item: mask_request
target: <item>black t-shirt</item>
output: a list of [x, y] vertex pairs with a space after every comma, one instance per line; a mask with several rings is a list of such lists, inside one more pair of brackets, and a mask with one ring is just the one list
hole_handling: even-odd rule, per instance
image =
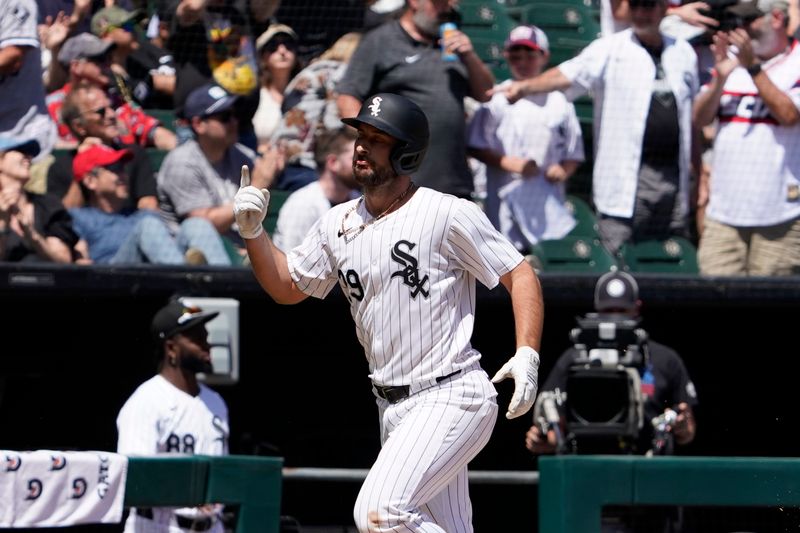
[[[27, 192], [28, 199], [34, 205], [34, 229], [45, 237], [55, 237], [62, 240], [71, 250], [80, 239], [72, 226], [72, 218], [62, 204], [60, 198], [51, 194], [41, 195]], [[38, 256], [35, 250], [29, 247], [19, 235], [12, 231], [6, 236], [6, 249], [4, 261], [17, 262], [45, 262], [46, 260]]]
[[[137, 145], [114, 146], [118, 149], [125, 148], [133, 152], [133, 157], [126, 167], [129, 180], [129, 191], [130, 195], [127, 207], [135, 207], [139, 199], [146, 196], [157, 196], [157, 188], [155, 174], [145, 149]], [[72, 151], [56, 152], [56, 159], [47, 172], [47, 192], [62, 199], [67, 192], [73, 179], [72, 164], [76, 152]]]
[[[673, 408], [683, 401], [693, 407], [697, 405], [696, 391], [682, 360], [674, 350], [651, 339], [648, 343], [649, 357], [649, 364], [640, 370], [644, 403], [644, 424], [635, 447], [634, 452], [642, 453], [650, 449], [654, 433], [651, 422], [653, 418], [663, 413], [667, 407]], [[580, 353], [576, 349], [570, 348], [562, 354], [542, 387], [541, 391], [552, 391], [557, 388], [566, 393], [568, 371]], [[582, 446], [578, 443], [578, 453], [619, 453], [618, 438], [608, 440], [594, 439], [592, 443]], [[602, 401], [601, 397], [596, 401]]]
[[674, 94], [669, 86], [661, 61], [661, 54], [663, 49], [655, 49], [644, 47], [650, 55], [656, 67], [656, 77], [654, 81], [653, 89], [642, 146], [642, 152], [641, 161], [652, 166], [678, 165], [679, 155], [679, 122], [677, 104]]
[[174, 107], [172, 95], [158, 92], [154, 89], [151, 75], [151, 70], [162, 74], [171, 75], [176, 75], [175, 65], [172, 55], [167, 51], [154, 45], [148, 39], [139, 39], [139, 47], [130, 54], [126, 63], [126, 69], [129, 76], [128, 83], [133, 97], [141, 107], [148, 109], [173, 109]]

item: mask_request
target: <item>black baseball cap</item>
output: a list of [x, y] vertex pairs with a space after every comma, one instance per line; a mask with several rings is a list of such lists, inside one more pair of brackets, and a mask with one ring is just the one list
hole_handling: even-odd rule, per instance
[[152, 322], [152, 331], [155, 338], [159, 340], [165, 340], [179, 333], [208, 322], [212, 320], [219, 315], [219, 312], [205, 312], [199, 307], [193, 304], [189, 299], [182, 298], [172, 301], [158, 311], [155, 315]]
[[195, 117], [206, 117], [216, 113], [220, 113], [229, 109], [236, 103], [238, 96], [229, 93], [222, 87], [214, 83], [209, 83], [193, 90], [188, 96], [183, 107], [183, 116], [188, 119]]
[[598, 280], [595, 289], [594, 302], [596, 311], [600, 312], [612, 310], [621, 310], [632, 311], [638, 309], [639, 293], [638, 286], [634, 278], [626, 272], [615, 270], [602, 275]]

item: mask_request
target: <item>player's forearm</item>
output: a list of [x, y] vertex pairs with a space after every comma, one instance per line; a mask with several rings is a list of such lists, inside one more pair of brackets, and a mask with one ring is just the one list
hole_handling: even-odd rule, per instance
[[256, 239], [245, 239], [248, 254], [254, 274], [262, 287], [276, 303], [285, 304], [297, 304], [308, 296], [298, 289], [290, 275], [286, 256], [281, 250], [277, 248], [264, 231]]
[[517, 347], [529, 346], [537, 351], [540, 350], [544, 314], [541, 288], [538, 278], [531, 267], [526, 261], [523, 261], [511, 271], [502, 277], [501, 281], [511, 295], [512, 307], [514, 316]]

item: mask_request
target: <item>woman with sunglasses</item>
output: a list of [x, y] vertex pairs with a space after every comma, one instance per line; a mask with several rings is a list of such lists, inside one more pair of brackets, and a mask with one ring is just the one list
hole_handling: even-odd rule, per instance
[[270, 140], [280, 121], [282, 114], [281, 108], [284, 100], [284, 92], [290, 81], [300, 71], [300, 65], [296, 54], [297, 46], [297, 35], [291, 27], [281, 24], [272, 24], [256, 41], [257, 55], [260, 67], [260, 92], [259, 106], [252, 120], [258, 142], [258, 151], [263, 152], [269, 147]]

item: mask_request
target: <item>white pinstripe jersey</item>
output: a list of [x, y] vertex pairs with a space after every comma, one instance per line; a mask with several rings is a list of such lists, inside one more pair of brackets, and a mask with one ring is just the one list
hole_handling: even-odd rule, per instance
[[[479, 208], [471, 202], [420, 187], [408, 202], [381, 220], [369, 225], [349, 242], [339, 234], [344, 220], [344, 229], [355, 228], [371, 218], [363, 203], [356, 200], [335, 206], [312, 227], [302, 244], [288, 254], [289, 269], [297, 286], [308, 295], [323, 299], [338, 281], [349, 301], [358, 339], [365, 350], [372, 381], [381, 385], [408, 385], [427, 381], [469, 366], [481, 357], [470, 345], [475, 311], [475, 279], [493, 289], [502, 277], [524, 259], [503, 236], [493, 228]], [[350, 211], [358, 202], [358, 209]]]
[[212, 455], [226, 455], [228, 450], [229, 427], [227, 406], [219, 394], [201, 383], [199, 395], [192, 396], [175, 387], [160, 375], [156, 375], [139, 386], [122, 407], [117, 418], [118, 438], [117, 452], [126, 455], [148, 456], [163, 453], [182, 453]]

